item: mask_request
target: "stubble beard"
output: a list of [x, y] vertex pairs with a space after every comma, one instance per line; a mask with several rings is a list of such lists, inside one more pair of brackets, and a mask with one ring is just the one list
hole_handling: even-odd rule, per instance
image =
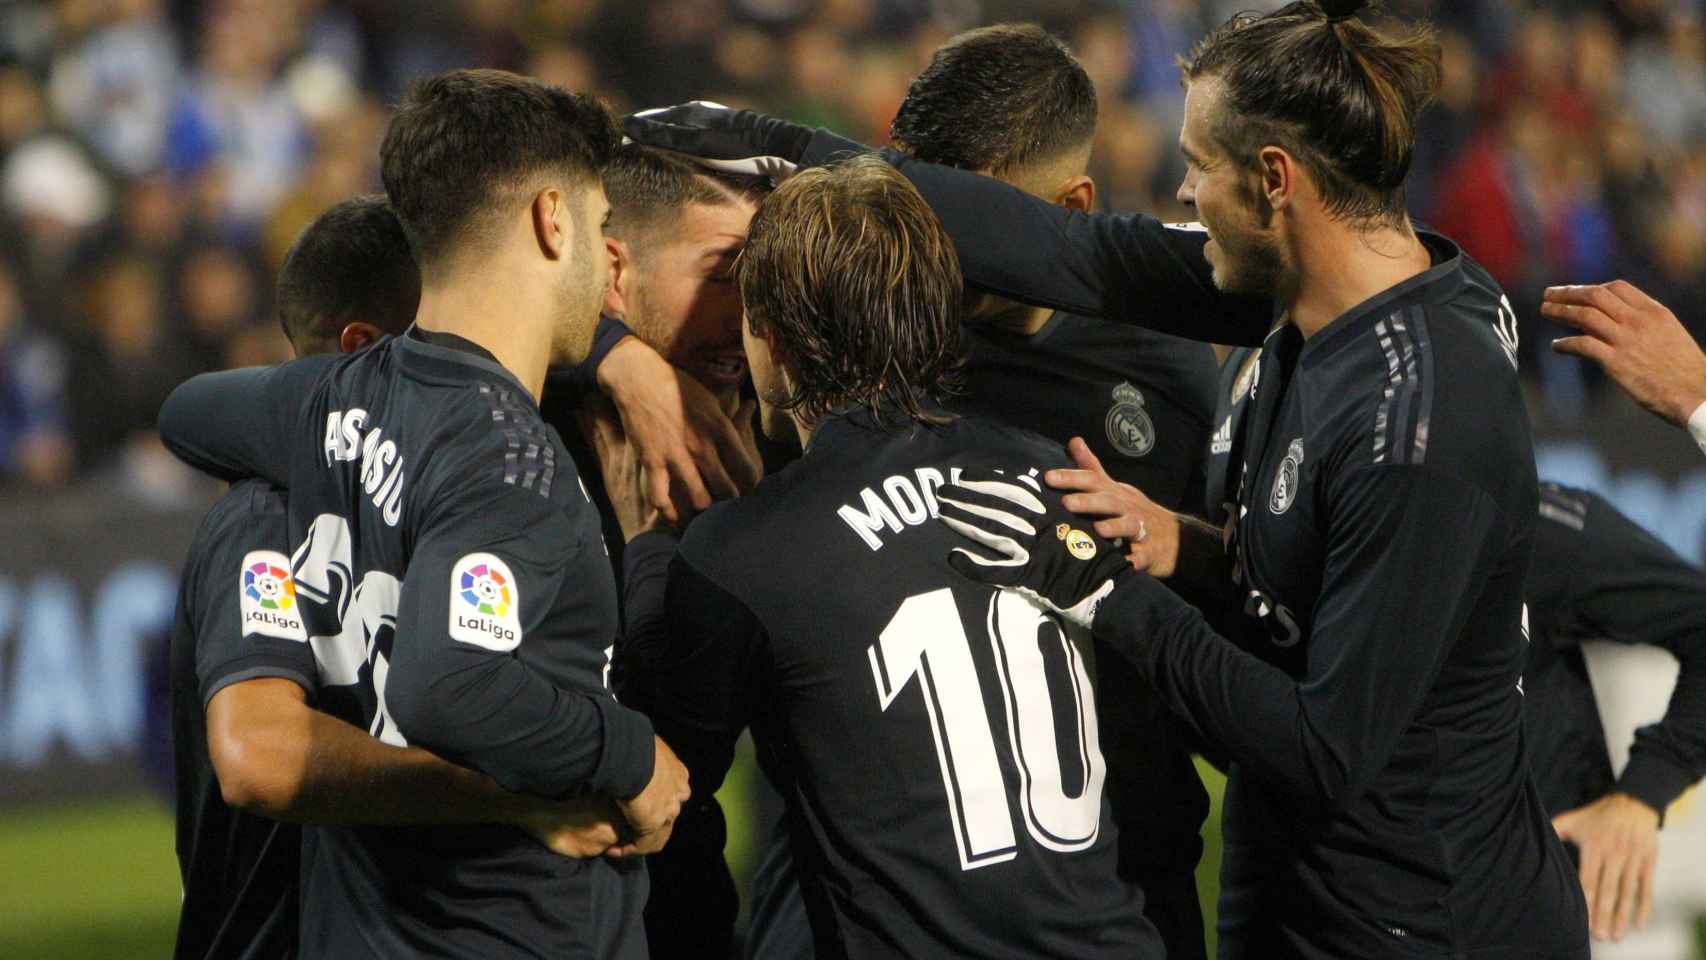
[[595, 274], [590, 265], [580, 264], [567, 272], [557, 292], [558, 308], [556, 312], [557, 321], [553, 329], [551, 361], [553, 365], [574, 365], [584, 360], [589, 353], [598, 321], [603, 295], [594, 278]]

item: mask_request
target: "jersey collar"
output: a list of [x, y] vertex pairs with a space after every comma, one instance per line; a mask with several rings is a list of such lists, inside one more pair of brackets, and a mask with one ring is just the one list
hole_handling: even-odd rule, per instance
[[1450, 298], [1462, 285], [1463, 256], [1459, 247], [1450, 239], [1427, 230], [1417, 229], [1417, 235], [1429, 252], [1434, 265], [1429, 269], [1373, 296], [1342, 314], [1305, 342], [1298, 360], [1305, 366], [1332, 354], [1355, 331], [1387, 315], [1393, 303], [1401, 299], [1413, 302], [1439, 302]]
[[511, 385], [522, 395], [532, 400], [532, 395], [516, 376], [498, 362], [493, 354], [474, 342], [455, 334], [439, 331], [429, 331], [412, 324], [397, 341], [397, 348], [406, 356], [435, 367], [453, 376], [459, 372], [464, 376], [473, 369], [497, 377]]

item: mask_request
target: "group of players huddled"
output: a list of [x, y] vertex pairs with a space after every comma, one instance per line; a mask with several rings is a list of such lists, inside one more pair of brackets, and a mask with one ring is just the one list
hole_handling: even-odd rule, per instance
[[[1517, 320], [1496, 284], [1449, 239], [1410, 223], [1402, 199], [1418, 118], [1437, 84], [1440, 54], [1427, 29], [1375, 30], [1344, 0], [1307, 0], [1227, 22], [1183, 57], [1187, 227], [1096, 208], [1088, 164], [1098, 96], [1067, 48], [1034, 25], [997, 25], [955, 36], [913, 82], [882, 151], [779, 119], [697, 102], [616, 120], [596, 100], [505, 72], [460, 70], [418, 82], [392, 115], [381, 151], [385, 194], [338, 204], [298, 237], [278, 277], [278, 311], [298, 361], [193, 378], [161, 410], [161, 437], [183, 460], [235, 484], [203, 522], [185, 569], [172, 648], [183, 908], [178, 958], [730, 957], [738, 907], [716, 792], [746, 731], [785, 813], [754, 884], [746, 957], [1203, 957], [1195, 874], [1208, 802], [1191, 754], [1227, 770], [1218, 949], [1229, 958], [1586, 958], [1588, 940], [1645, 920], [1662, 811], [1706, 770], [1706, 578], [1590, 493], [1538, 483], [1515, 366]], [[1627, 769], [1614, 779], [1579, 644], [1590, 637], [1656, 644], [1676, 653], [1683, 671], [1665, 720], [1638, 733]]]

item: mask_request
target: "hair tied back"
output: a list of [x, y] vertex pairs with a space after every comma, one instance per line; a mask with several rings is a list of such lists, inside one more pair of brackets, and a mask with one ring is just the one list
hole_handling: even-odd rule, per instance
[[1351, 18], [1367, 4], [1367, 0], [1318, 0], [1320, 6], [1325, 13], [1329, 23], [1337, 23]]

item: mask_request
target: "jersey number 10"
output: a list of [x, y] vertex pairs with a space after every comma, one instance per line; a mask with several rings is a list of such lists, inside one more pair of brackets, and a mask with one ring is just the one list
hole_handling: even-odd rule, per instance
[[[1020, 778], [1019, 800], [1028, 834], [1044, 848], [1062, 852], [1080, 851], [1094, 844], [1099, 832], [1105, 765], [1100, 746], [1094, 697], [1080, 650], [1062, 623], [1020, 594], [1003, 590], [989, 596], [986, 631], [1002, 696], [1011, 755]], [[929, 715], [962, 870], [968, 870], [1014, 859], [1017, 851], [1012, 811], [968, 636], [950, 588], [907, 597], [868, 651], [880, 705], [885, 712], [916, 677]], [[1064, 660], [1071, 700], [1059, 722], [1047, 680], [1044, 649], [1052, 646]], [[1069, 796], [1063, 777], [1063, 756], [1083, 772], [1082, 789]]]

